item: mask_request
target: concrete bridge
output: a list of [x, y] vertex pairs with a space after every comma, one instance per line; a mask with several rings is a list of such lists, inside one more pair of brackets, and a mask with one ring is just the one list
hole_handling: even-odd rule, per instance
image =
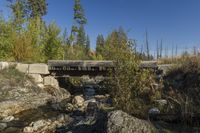
[[[34, 63], [36, 64], [30, 64], [7, 62], [0, 62], [0, 70], [8, 67], [9, 66], [16, 66], [16, 68], [20, 71], [24, 73], [31, 74], [41, 74], [47, 76], [49, 75], [57, 77], [65, 77], [72, 76], [78, 77], [82, 76], [87, 75], [92, 77], [101, 76], [107, 77], [109, 73], [115, 71], [115, 63], [112, 61], [97, 61], [85, 60], [87, 61], [79, 60], [50, 60], [49, 59], [48, 64], [40, 64]], [[156, 61], [142, 61], [140, 65], [141, 69], [151, 69], [155, 71], [155, 72], [159, 72], [156, 70], [166, 71], [170, 69], [173, 65], [172, 64], [166, 65], [158, 65]]]
[[79, 60], [49, 60], [48, 63], [48, 65], [50, 73], [56, 76], [81, 76], [85, 75], [94, 76], [107, 76], [109, 72], [113, 71], [114, 69], [114, 65], [113, 61], [97, 61], [85, 60], [87, 61]]
[[[112, 61], [100, 61], [84, 60], [86, 61], [80, 60], [49, 60], [48, 62], [49, 72], [55, 76], [81, 76], [85, 75], [94, 76], [108, 76], [109, 72], [113, 72], [115, 68], [115, 63]], [[155, 61], [143, 61], [142, 63], [141, 61], [140, 67], [144, 69], [150, 69], [157, 70], [158, 68], [157, 62]]]

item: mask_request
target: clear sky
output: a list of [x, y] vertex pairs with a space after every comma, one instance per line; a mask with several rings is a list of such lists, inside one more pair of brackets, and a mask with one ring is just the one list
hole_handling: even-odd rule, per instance
[[[187, 48], [191, 48], [194, 46], [200, 47], [200, 0], [81, 0], [82, 4], [85, 11], [86, 16], [88, 20], [88, 23], [86, 27], [86, 31], [90, 36], [92, 48], [94, 48], [97, 35], [101, 33], [106, 36], [109, 33], [114, 29], [121, 26], [128, 32], [128, 36], [136, 40], [140, 48], [143, 43], [144, 45], [145, 29], [148, 29], [151, 51], [156, 50], [156, 41], [162, 39], [164, 47], [172, 48], [172, 45], [178, 45], [178, 47], [182, 49]], [[70, 28], [73, 22], [73, 0], [47, 0], [48, 4], [48, 14], [44, 18], [48, 23], [55, 20], [59, 27], [63, 29], [67, 28], [68, 32], [70, 32]], [[0, 9], [4, 11], [4, 15], [8, 15], [10, 13], [6, 7], [6, 0], [0, 0]]]

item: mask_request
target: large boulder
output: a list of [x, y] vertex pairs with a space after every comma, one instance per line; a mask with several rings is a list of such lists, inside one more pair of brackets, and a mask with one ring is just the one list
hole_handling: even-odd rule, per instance
[[0, 70], [2, 70], [9, 67], [9, 66], [8, 62], [0, 62]]
[[16, 70], [12, 68], [9, 68], [4, 74], [0, 75], [0, 119], [9, 116], [13, 116], [16, 114], [26, 110], [35, 109], [42, 106], [46, 105], [49, 101], [54, 102], [59, 102], [70, 97], [70, 93], [66, 90], [62, 88], [57, 87], [59, 88], [48, 87], [46, 88], [38, 87], [37, 83], [31, 81], [31, 80], [21, 73], [17, 73], [17, 72], [13, 74], [14, 73], [12, 72]]
[[108, 114], [107, 131], [107, 133], [149, 133], [156, 132], [156, 130], [153, 126], [152, 124], [147, 121], [143, 120], [141, 120], [132, 116], [131, 116], [124, 112], [119, 110], [115, 111], [113, 111]]
[[30, 64], [29, 67], [29, 73], [32, 74], [43, 74], [44, 75], [49, 74], [48, 67], [48, 65], [44, 64]]

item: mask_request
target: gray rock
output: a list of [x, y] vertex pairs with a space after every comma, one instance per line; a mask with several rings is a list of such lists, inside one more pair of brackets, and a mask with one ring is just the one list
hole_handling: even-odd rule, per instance
[[31, 124], [33, 128], [34, 131], [37, 131], [45, 127], [46, 126], [50, 125], [50, 122], [45, 120], [37, 120], [39, 121], [34, 122]]
[[48, 77], [44, 77], [44, 85], [47, 86], [58, 87], [59, 86], [58, 82], [55, 78], [51, 76], [46, 76]]
[[16, 118], [13, 116], [7, 116], [9, 117], [5, 117], [2, 121], [3, 122], [9, 122], [14, 120]]
[[33, 79], [35, 83], [43, 83], [43, 79], [41, 75], [39, 74], [29, 74], [29, 76]]
[[155, 107], [156, 108], [151, 108], [148, 112], [149, 115], [154, 114], [160, 114], [160, 110], [159, 109]]
[[65, 111], [66, 110], [68, 112], [72, 112], [74, 110], [74, 106], [70, 103], [67, 103]]
[[42, 83], [40, 83], [36, 85], [38, 86], [38, 87], [42, 89], [44, 89], [44, 84]]
[[109, 133], [151, 133], [156, 131], [156, 129], [148, 122], [144, 120], [141, 120], [132, 116], [131, 116], [124, 112], [119, 110], [115, 111], [113, 111], [108, 114], [107, 131]]
[[32, 133], [33, 132], [33, 128], [31, 127], [25, 127], [23, 130], [24, 133]]
[[68, 115], [64, 114], [60, 114], [57, 118], [57, 121], [62, 122], [68, 121], [70, 119]]
[[155, 102], [159, 104], [161, 106], [167, 105], [167, 100], [163, 99], [159, 100], [155, 100]]
[[0, 123], [0, 131], [2, 131], [7, 128], [7, 123]]
[[[19, 133], [20, 132], [20, 128], [14, 127], [8, 127], [7, 129], [6, 127], [5, 133]], [[29, 131], [29, 133], [30, 133], [30, 132]]]
[[89, 102], [86, 109], [86, 116], [95, 116], [97, 112], [98, 108], [98, 106], [96, 102]]

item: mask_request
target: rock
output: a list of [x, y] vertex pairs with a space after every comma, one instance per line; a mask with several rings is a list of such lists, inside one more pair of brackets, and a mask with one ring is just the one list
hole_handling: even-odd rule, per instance
[[13, 116], [10, 116], [6, 117], [1, 121], [6, 123], [12, 121], [16, 118]]
[[38, 86], [38, 87], [42, 89], [44, 89], [44, 84], [40, 83], [36, 85]]
[[52, 105], [51, 103], [51, 107], [55, 110], [59, 110], [58, 111], [63, 109], [61, 108], [59, 103], [53, 103]]
[[160, 106], [164, 106], [167, 105], [167, 100], [163, 99], [159, 100], [155, 100], [156, 104], [157, 102]]
[[31, 123], [32, 127], [33, 127], [33, 131], [37, 131], [40, 130], [46, 126], [50, 125], [51, 124], [50, 121], [42, 120], [38, 120], [38, 121]]
[[97, 102], [95, 98], [91, 98], [91, 99], [84, 101], [84, 106], [87, 107], [88, 105], [88, 103], [92, 102], [96, 103]]
[[0, 131], [2, 131], [7, 128], [7, 123], [0, 123]]
[[24, 133], [33, 133], [33, 128], [31, 127], [25, 127], [23, 130]]
[[39, 74], [29, 74], [29, 76], [33, 79], [35, 83], [43, 83], [43, 79], [41, 75]]
[[30, 64], [29, 67], [29, 73], [32, 74], [45, 74], [43, 75], [49, 74], [48, 67], [48, 65], [44, 64]]
[[[67, 99], [70, 97], [70, 93], [66, 90], [61, 88], [49, 87], [42, 89], [38, 87], [37, 83], [32, 82], [30, 79], [25, 76], [19, 77], [17, 74], [16, 77], [12, 74], [12, 79], [7, 78], [12, 71], [11, 72], [9, 68], [8, 71], [5, 71], [5, 74], [1, 75], [0, 90], [0, 117], [2, 118], [7, 117], [5, 121], [10, 121], [14, 118], [7, 116], [15, 116], [15, 115], [27, 110], [35, 109], [43, 107], [50, 101], [54, 100], [54, 103], [64, 101], [62, 100]], [[23, 78], [20, 80], [19, 82], [19, 78]]]
[[89, 102], [86, 109], [86, 116], [95, 116], [96, 113], [98, 109], [98, 106], [96, 102]]
[[66, 109], [64, 109], [68, 112], [72, 112], [74, 110], [74, 106], [70, 103], [69, 102], [66, 106]]
[[152, 85], [154, 89], [154, 90], [158, 90], [159, 88], [159, 84], [155, 83], [153, 84]]
[[[19, 133], [20, 132], [20, 128], [12, 127], [8, 127], [5, 131], [5, 133]], [[30, 133], [30, 132], [29, 131], [29, 133]]]
[[58, 87], [59, 86], [58, 82], [55, 78], [51, 76], [46, 76], [48, 77], [44, 77], [44, 84], [45, 86], [49, 86]]
[[24, 64], [18, 63], [16, 67], [17, 70], [23, 73], [28, 73], [29, 72], [28, 68], [29, 70], [29, 64]]
[[149, 115], [160, 114], [160, 110], [157, 108], [151, 108], [148, 112]]
[[95, 95], [95, 91], [94, 88], [93, 88], [89, 86], [87, 87], [85, 87], [84, 90], [84, 95], [87, 96], [94, 96]]
[[149, 133], [156, 132], [156, 129], [148, 122], [144, 120], [141, 120], [132, 116], [131, 116], [124, 112], [119, 110], [115, 110], [117, 111], [113, 111], [109, 113], [108, 114], [107, 131], [107, 133]]
[[0, 62], [0, 70], [2, 70], [8, 68], [9, 66], [8, 62]]
[[61, 114], [57, 117], [57, 121], [62, 123], [63, 122], [67, 121], [71, 118], [67, 115], [65, 114]]
[[82, 107], [84, 104], [84, 99], [80, 96], [75, 96], [72, 101], [72, 104], [77, 105], [75, 106]]

